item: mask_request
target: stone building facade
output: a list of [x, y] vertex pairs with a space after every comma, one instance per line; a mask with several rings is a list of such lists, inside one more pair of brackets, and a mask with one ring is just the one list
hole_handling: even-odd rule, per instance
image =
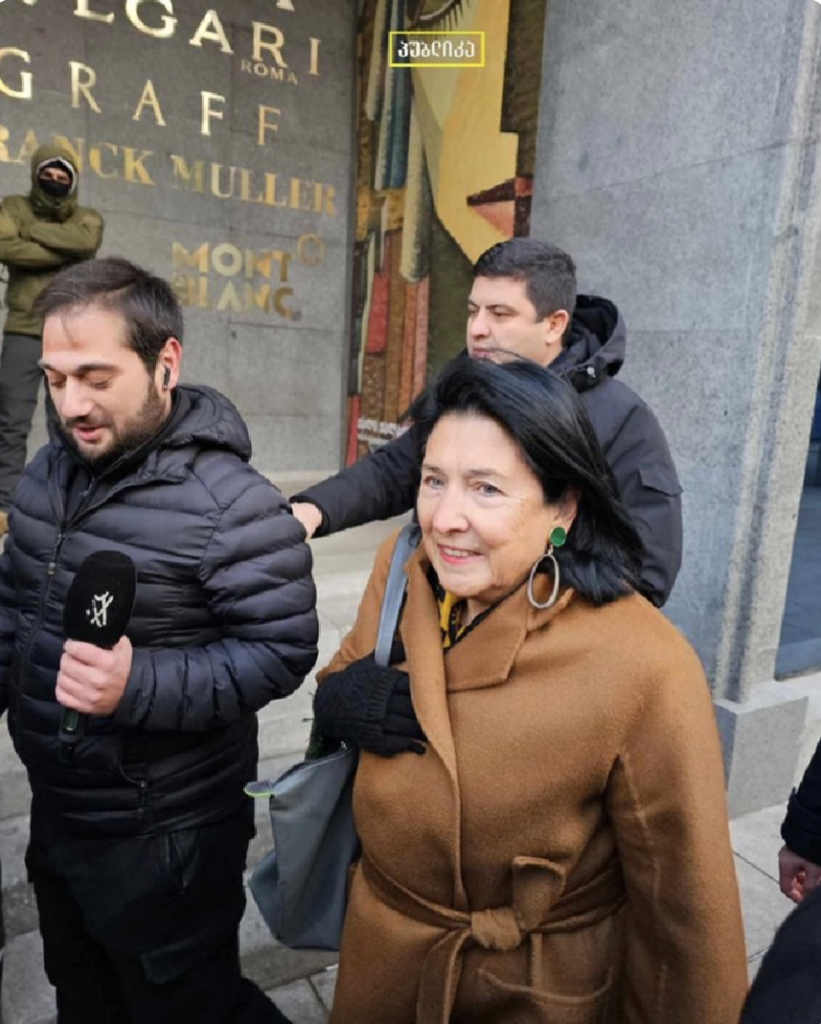
[[[81, 200], [106, 216], [105, 253], [123, 253], [172, 279], [188, 310], [184, 376], [225, 390], [250, 422], [258, 467], [269, 472], [323, 474], [364, 449], [356, 428], [357, 394], [367, 394], [368, 423], [394, 419], [436, 360], [460, 344], [457, 302], [475, 245], [526, 231], [564, 246], [577, 258], [582, 288], [616, 300], [629, 328], [625, 377], [659, 413], [684, 483], [685, 563], [667, 612], [698, 648], [711, 680], [725, 746], [731, 806], [736, 813], [783, 799], [821, 732], [821, 680], [814, 675], [777, 683], [775, 665], [821, 354], [819, 141], [821, 6], [813, 0], [703, 0], [678, 6], [649, 6], [641, 0], [554, 0], [536, 10], [531, 0], [221, 0], [9, 0], [0, 7], [0, 193], [26, 190], [29, 155], [37, 143], [58, 136], [72, 144], [83, 167]], [[488, 77], [481, 81], [483, 102], [501, 94], [486, 180], [471, 172], [466, 187], [452, 164], [470, 143], [464, 118], [448, 120], [441, 91], [461, 88], [455, 75], [374, 75], [374, 34], [411, 15], [417, 25], [440, 16], [451, 27], [488, 29]], [[362, 167], [381, 153], [379, 104], [393, 104], [384, 134], [391, 148], [385, 168]], [[456, 128], [464, 134], [454, 157], [443, 156]], [[391, 319], [389, 304], [401, 294], [402, 314]], [[479, 218], [474, 232], [460, 202]], [[515, 75], [517, 59], [527, 63], [527, 76]]]

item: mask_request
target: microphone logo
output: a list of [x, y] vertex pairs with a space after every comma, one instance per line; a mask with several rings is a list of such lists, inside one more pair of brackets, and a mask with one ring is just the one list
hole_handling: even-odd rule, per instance
[[104, 628], [107, 624], [107, 612], [114, 599], [113, 595], [107, 591], [102, 594], [93, 596], [91, 607], [86, 609], [86, 615], [90, 620], [92, 625], [98, 628]]

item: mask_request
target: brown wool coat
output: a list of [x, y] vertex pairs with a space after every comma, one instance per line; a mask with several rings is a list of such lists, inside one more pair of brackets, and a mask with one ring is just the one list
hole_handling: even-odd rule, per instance
[[[567, 591], [551, 611], [533, 610], [522, 586], [445, 655], [441, 649], [437, 606], [425, 573], [428, 562], [421, 548], [408, 562], [408, 598], [399, 629], [407, 652], [414, 705], [430, 743], [424, 756], [407, 753], [388, 760], [363, 752], [355, 789], [355, 810], [364, 853], [354, 877], [331, 1024], [737, 1024], [747, 984], [741, 916], [729, 836], [720, 751], [707, 684], [695, 653], [665, 618], [643, 598], [633, 595], [597, 610]], [[374, 650], [381, 601], [393, 545], [392, 538], [380, 551], [354, 627], [326, 671], [336, 670]]]

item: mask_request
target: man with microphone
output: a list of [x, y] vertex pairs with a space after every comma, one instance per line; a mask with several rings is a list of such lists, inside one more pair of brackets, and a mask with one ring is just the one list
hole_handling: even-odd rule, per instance
[[62, 429], [28, 466], [17, 490], [5, 552], [0, 560], [0, 685], [14, 744], [29, 772], [33, 796], [27, 867], [37, 898], [47, 974], [57, 990], [58, 1024], [262, 1024], [286, 1019], [240, 972], [237, 933], [244, 906], [243, 867], [255, 823], [243, 786], [257, 771], [257, 710], [297, 688], [316, 660], [317, 622], [310, 550], [282, 495], [249, 465], [250, 443], [246, 427], [231, 402], [211, 388], [180, 385], [183, 325], [180, 308], [168, 284], [120, 258], [79, 263], [54, 278], [39, 300], [44, 325], [42, 365]]

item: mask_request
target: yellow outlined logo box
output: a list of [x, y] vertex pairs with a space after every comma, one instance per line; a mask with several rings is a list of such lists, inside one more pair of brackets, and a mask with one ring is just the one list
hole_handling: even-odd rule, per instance
[[[445, 68], [484, 68], [486, 59], [485, 31], [394, 30], [389, 32], [388, 48], [389, 54], [390, 67]], [[399, 42], [395, 37], [402, 37], [410, 43], [416, 41], [416, 37], [426, 37], [434, 35], [438, 39], [431, 41], [421, 40], [421, 45], [430, 51], [432, 47], [437, 47], [439, 52], [431, 52], [429, 60], [425, 54], [420, 58], [409, 54], [407, 58], [399, 59]], [[453, 51], [459, 45], [463, 48], [465, 43], [469, 43], [475, 51], [474, 37], [478, 37], [479, 60], [474, 60], [475, 52], [466, 55], [466, 59], [453, 60]], [[455, 37], [460, 39], [460, 43], [454, 43], [449, 40], [441, 40], [441, 46], [439, 37]], [[446, 62], [433, 62], [437, 56], [450, 57]]]

